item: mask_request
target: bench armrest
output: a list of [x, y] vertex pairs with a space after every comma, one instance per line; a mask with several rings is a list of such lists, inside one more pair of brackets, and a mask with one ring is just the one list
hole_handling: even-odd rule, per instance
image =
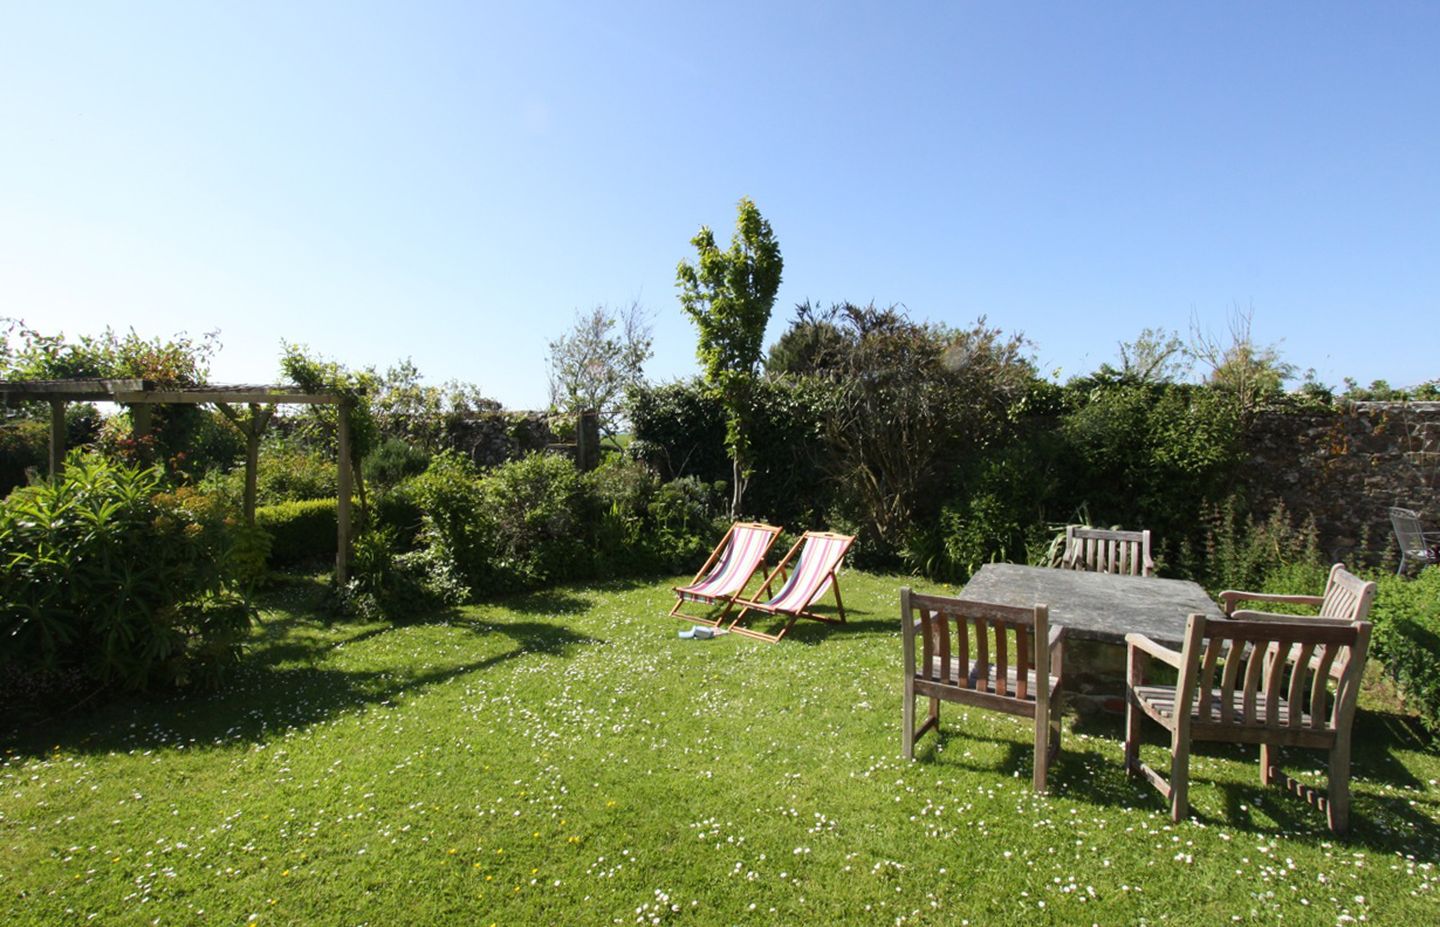
[[1223, 610], [1228, 616], [1234, 611], [1237, 604], [1242, 601], [1251, 601], [1304, 605], [1319, 607], [1324, 601], [1323, 596], [1271, 594], [1236, 590], [1223, 590], [1219, 596]]
[[1052, 653], [1060, 646], [1066, 633], [1066, 629], [1062, 626], [1052, 626], [1049, 631], [1047, 646]]
[[1125, 636], [1127, 650], [1138, 650], [1178, 670], [1182, 665], [1182, 654], [1159, 644], [1142, 634], [1130, 633]]

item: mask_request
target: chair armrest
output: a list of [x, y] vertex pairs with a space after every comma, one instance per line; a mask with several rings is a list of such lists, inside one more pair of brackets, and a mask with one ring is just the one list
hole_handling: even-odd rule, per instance
[[1241, 609], [1234, 612], [1227, 617], [1234, 620], [1244, 620], [1279, 621], [1302, 624], [1319, 625], [1323, 626], [1333, 624], [1348, 624], [1350, 620], [1343, 618], [1308, 616], [1259, 611], [1255, 610]]
[[1319, 607], [1324, 601], [1323, 596], [1270, 594], [1235, 590], [1224, 590], [1219, 595], [1223, 610], [1228, 616], [1234, 611], [1236, 604], [1242, 601], [1251, 601], [1305, 605]]
[[1159, 644], [1142, 634], [1130, 633], [1125, 638], [1128, 650], [1139, 650], [1156, 659], [1178, 670], [1182, 665], [1182, 654]]
[[1047, 645], [1049, 650], [1053, 652], [1061, 644], [1066, 633], [1065, 627], [1061, 626], [1054, 626], [1050, 628]]

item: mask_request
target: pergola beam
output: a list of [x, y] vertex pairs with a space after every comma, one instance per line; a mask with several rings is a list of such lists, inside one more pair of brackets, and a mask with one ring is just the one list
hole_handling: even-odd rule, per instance
[[[60, 474], [65, 456], [65, 406], [71, 402], [110, 402], [130, 406], [137, 437], [148, 433], [153, 404], [198, 405], [213, 404], [240, 429], [247, 439], [245, 511], [247, 522], [253, 526], [259, 439], [273, 414], [273, 408], [261, 409], [261, 405], [290, 404], [327, 404], [339, 406], [339, 430], [336, 574], [342, 584], [348, 577], [350, 550], [352, 472], [348, 415], [352, 402], [336, 394], [310, 393], [294, 387], [261, 385], [162, 387], [151, 381], [139, 379], [90, 378], [65, 380], [0, 381], [0, 402], [12, 407], [26, 401], [47, 401], [51, 408], [50, 449], [50, 476]], [[251, 412], [244, 424], [230, 404], [248, 404]]]

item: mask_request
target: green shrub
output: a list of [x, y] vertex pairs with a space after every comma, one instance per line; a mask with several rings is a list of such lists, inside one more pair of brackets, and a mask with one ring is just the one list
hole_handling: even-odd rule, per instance
[[4, 498], [13, 488], [27, 485], [27, 471], [44, 474], [48, 465], [49, 445], [49, 429], [46, 423], [31, 419], [18, 419], [0, 423], [0, 498]]
[[332, 498], [286, 502], [274, 505], [256, 507], [256, 525], [267, 533], [271, 540], [269, 562], [272, 567], [333, 562], [337, 552], [337, 501]]
[[431, 456], [424, 450], [411, 444], [403, 439], [392, 437], [379, 444], [363, 461], [364, 478], [372, 488], [381, 489], [396, 486], [406, 479], [423, 473], [428, 465]]
[[593, 550], [584, 533], [599, 517], [598, 505], [570, 459], [548, 454], [534, 454], [496, 467], [487, 474], [482, 484], [486, 513], [494, 527], [494, 578], [498, 588], [533, 588], [547, 583], [589, 577], [593, 568]]
[[[1190, 572], [1214, 593], [1225, 588], [1266, 592], [1266, 583], [1271, 576], [1288, 567], [1301, 566], [1323, 567], [1314, 520], [1310, 518], [1297, 530], [1283, 504], [1277, 506], [1264, 521], [1257, 522], [1250, 515], [1240, 516], [1243, 506], [1233, 495], [1218, 506], [1204, 506], [1202, 518], [1205, 527], [1203, 561], [1189, 564]], [[1323, 579], [1306, 594], [1318, 594], [1325, 584]]]
[[488, 579], [495, 550], [494, 525], [486, 510], [479, 472], [469, 458], [452, 450], [445, 450], [434, 456], [425, 472], [406, 486], [421, 515], [421, 527], [418, 539], [419, 546], [436, 549], [437, 555], [452, 563], [472, 588], [479, 588]]
[[1373, 648], [1375, 653], [1398, 684], [1407, 702], [1418, 711], [1427, 727], [1434, 733], [1440, 734], [1440, 567], [1426, 567], [1413, 581], [1390, 575], [1381, 577], [1371, 616], [1375, 625]]
[[237, 595], [231, 560], [233, 536], [218, 500], [189, 488], [170, 489], [160, 467], [142, 468], [76, 452], [69, 457], [62, 476], [13, 493], [0, 507], [0, 636], [8, 642], [0, 660], [11, 673], [75, 671], [92, 680], [136, 690], [154, 683], [215, 683], [235, 661], [250, 614]]

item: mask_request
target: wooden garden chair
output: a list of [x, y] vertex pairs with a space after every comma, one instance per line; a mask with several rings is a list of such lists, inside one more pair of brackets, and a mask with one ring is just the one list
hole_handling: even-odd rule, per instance
[[1151, 576], [1154, 572], [1154, 564], [1151, 555], [1151, 538], [1149, 530], [1137, 531], [1102, 529], [1083, 526], [1066, 526], [1066, 546], [1061, 566], [1070, 569], [1138, 576]]
[[[728, 614], [736, 598], [757, 571], [763, 571], [765, 555], [781, 532], [781, 528], [761, 523], [734, 523], [689, 585], [674, 587], [677, 599], [670, 616], [714, 627], [719, 625]], [[687, 601], [713, 606], [723, 603], [725, 607], [718, 616], [708, 617], [685, 614], [682, 609]]]
[[[915, 742], [929, 730], [938, 730], [940, 701], [945, 701], [1023, 716], [1034, 720], [1034, 766], [1032, 784], [1035, 791], [1045, 792], [1047, 772], [1059, 752], [1061, 738], [1060, 691], [1063, 663], [1063, 628], [1048, 626], [1048, 606], [1017, 607], [946, 597], [915, 594], [902, 587], [901, 598], [904, 656], [903, 755], [913, 760]], [[928, 696], [930, 703], [927, 719], [915, 729], [915, 698]], [[916, 638], [920, 641], [920, 654], [916, 653]]]
[[[851, 536], [822, 532], [806, 532], [766, 578], [763, 587], [768, 592], [773, 582], [784, 580], [791, 563], [795, 562], [793, 571], [778, 593], [765, 602], [735, 598], [741, 610], [728, 628], [736, 633], [774, 643], [784, 637], [800, 617], [831, 623], [844, 623], [845, 615], [838, 584], [837, 571], [854, 540]], [[785, 616], [787, 621], [778, 633], [770, 634], [739, 625], [749, 612]], [[823, 615], [812, 611], [811, 606], [829, 589], [833, 590], [839, 618]]]
[[1376, 593], [1377, 584], [1362, 579], [1347, 570], [1342, 563], [1336, 563], [1331, 568], [1323, 595], [1294, 595], [1261, 593], [1233, 590], [1225, 590], [1220, 593], [1221, 606], [1227, 616], [1240, 619], [1273, 618], [1283, 619], [1293, 617], [1269, 612], [1236, 608], [1241, 602], [1260, 602], [1306, 606], [1319, 610], [1316, 617], [1354, 622], [1366, 619]]
[[[1278, 616], [1257, 620], [1210, 618], [1195, 613], [1189, 617], [1182, 650], [1177, 652], [1138, 634], [1127, 635], [1127, 686], [1125, 762], [1128, 773], [1148, 779], [1169, 801], [1172, 820], [1179, 822], [1188, 812], [1189, 754], [1193, 741], [1210, 741], [1260, 744], [1260, 783], [1276, 784], [1326, 812], [1330, 828], [1340, 834], [1348, 829], [1351, 728], [1371, 630], [1369, 622]], [[1328, 789], [1325, 794], [1286, 775], [1279, 769], [1279, 749], [1290, 745], [1329, 751]], [[1169, 781], [1138, 759], [1142, 715], [1158, 723], [1171, 735]], [[1176, 685], [1143, 685], [1145, 658], [1157, 659], [1179, 671]]]

